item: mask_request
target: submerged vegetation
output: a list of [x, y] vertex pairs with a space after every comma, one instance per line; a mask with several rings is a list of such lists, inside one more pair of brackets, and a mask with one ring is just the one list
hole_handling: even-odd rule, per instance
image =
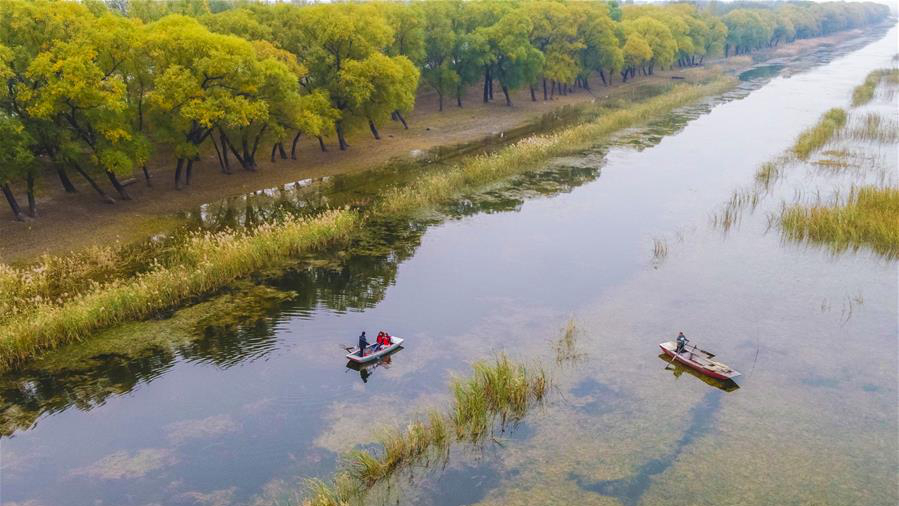
[[374, 212], [393, 216], [409, 214], [450, 200], [469, 189], [498, 181], [502, 179], [531, 169], [537, 164], [558, 156], [575, 153], [603, 141], [610, 135], [622, 129], [637, 125], [652, 117], [667, 113], [677, 108], [706, 96], [722, 93], [735, 85], [735, 79], [722, 77], [705, 84], [696, 86], [684, 85], [675, 87], [670, 91], [624, 109], [615, 109], [591, 122], [556, 133], [529, 137], [493, 154], [476, 156], [456, 167], [442, 172], [427, 175], [415, 183], [389, 191], [375, 208]]
[[31, 298], [21, 299], [16, 294], [21, 292], [28, 293], [31, 278], [25, 273], [7, 268], [0, 275], [0, 289], [10, 314], [0, 321], [0, 364], [7, 366], [32, 356], [41, 351], [86, 337], [96, 330], [129, 321], [145, 318], [194, 298], [222, 288], [238, 279], [267, 268], [275, 267], [288, 258], [347, 241], [359, 224], [358, 213], [344, 210], [334, 210], [313, 218], [289, 218], [245, 232], [196, 233], [187, 239], [179, 252], [179, 263], [158, 267], [127, 280], [115, 280], [103, 285], [96, 285], [92, 291], [57, 304], [52, 300], [46, 300], [39, 294]]
[[889, 68], [885, 69], [878, 69], [870, 72], [863, 83], [855, 88], [852, 95], [852, 106], [857, 107], [868, 103], [873, 99], [876, 88], [884, 81], [894, 85], [899, 83], [899, 69], [895, 68]]
[[781, 215], [780, 220], [785, 236], [791, 239], [801, 241], [810, 241], [827, 244], [835, 253], [851, 249], [856, 250], [863, 246], [868, 246], [876, 252], [890, 259], [899, 259], [899, 188], [853, 187], [845, 203], [835, 202], [829, 205], [815, 205], [811, 207], [796, 205], [786, 208]]
[[452, 386], [453, 401], [447, 412], [431, 411], [424, 416], [413, 419], [404, 429], [389, 429], [384, 431], [377, 444], [379, 451], [356, 449], [351, 451], [331, 481], [316, 479], [308, 481], [308, 498], [302, 503], [307, 506], [341, 506], [362, 498], [366, 492], [377, 484], [390, 478], [395, 472], [434, 457], [446, 460], [452, 441], [479, 444], [498, 427], [502, 430], [521, 421], [532, 406], [542, 403], [549, 389], [549, 380], [543, 368], [526, 366], [512, 361], [503, 354], [492, 360], [474, 363], [471, 377], [453, 379]]
[[847, 114], [845, 110], [840, 108], [833, 108], [825, 113], [816, 125], [803, 132], [798, 138], [793, 146], [792, 151], [800, 160], [807, 160], [812, 153], [822, 147], [833, 138], [836, 133], [846, 124]]
[[667, 92], [624, 109], [613, 110], [591, 122], [553, 134], [533, 136], [489, 155], [475, 156], [452, 168], [422, 177], [415, 183], [389, 191], [363, 215], [347, 210], [331, 211], [315, 218], [287, 218], [244, 231], [208, 232], [196, 233], [158, 253], [163, 260], [145, 259], [150, 268], [133, 274], [132, 258], [116, 256], [125, 253], [124, 249], [97, 249], [88, 253], [83, 262], [45, 257], [41, 263], [25, 268], [0, 267], [0, 290], [3, 315], [0, 319], [0, 368], [25, 359], [43, 350], [86, 337], [96, 330], [128, 321], [148, 317], [219, 289], [238, 279], [266, 269], [275, 268], [286, 259], [309, 253], [315, 249], [348, 242], [358, 236], [365, 219], [402, 217], [451, 200], [460, 194], [528, 170], [552, 157], [575, 152], [600, 142], [616, 131], [632, 126], [706, 96], [723, 92], [733, 86], [734, 79], [720, 78], [703, 85], [679, 85]]

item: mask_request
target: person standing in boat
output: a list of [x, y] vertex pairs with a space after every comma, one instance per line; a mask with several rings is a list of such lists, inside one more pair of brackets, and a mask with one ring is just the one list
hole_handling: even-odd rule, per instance
[[681, 330], [678, 335], [676, 339], [677, 346], [676, 349], [676, 353], [679, 354], [685, 351], [685, 347], [688, 340], [685, 336]]
[[366, 348], [368, 347], [369, 342], [368, 344], [364, 330], [359, 337], [358, 341], [359, 355], [360, 357], [364, 357]]

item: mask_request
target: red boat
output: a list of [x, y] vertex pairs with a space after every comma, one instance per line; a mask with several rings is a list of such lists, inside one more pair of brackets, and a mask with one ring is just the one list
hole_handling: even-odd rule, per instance
[[676, 361], [701, 373], [716, 379], [732, 381], [741, 374], [728, 366], [713, 359], [716, 355], [700, 349], [694, 345], [686, 346], [684, 351], [678, 354], [675, 353], [676, 344], [673, 340], [659, 345], [663, 353]]

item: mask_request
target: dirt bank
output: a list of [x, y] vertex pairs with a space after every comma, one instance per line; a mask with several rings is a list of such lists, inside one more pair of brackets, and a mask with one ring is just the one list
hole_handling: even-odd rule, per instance
[[[382, 139], [378, 142], [366, 131], [355, 131], [349, 138], [351, 146], [348, 151], [340, 152], [333, 139], [326, 139], [329, 152], [322, 153], [315, 139], [302, 139], [299, 145], [298, 160], [280, 160], [270, 164], [267, 152], [260, 154], [260, 169], [255, 172], [236, 171], [233, 175], [220, 174], [214, 156], [206, 156], [195, 168], [194, 180], [187, 189], [179, 191], [174, 188], [172, 164], [163, 152], [151, 171], [153, 186], [148, 188], [141, 180], [128, 188], [133, 200], [107, 204], [100, 202], [88, 187], [80, 187], [78, 194], [64, 194], [49, 175], [43, 179], [38, 198], [39, 218], [23, 223], [13, 221], [5, 210], [0, 216], [0, 262], [27, 261], [42, 253], [58, 254], [92, 245], [134, 241], [171, 226], [173, 213], [221, 198], [279, 185], [301, 179], [363, 170], [381, 165], [393, 159], [410, 156], [416, 150], [425, 151], [438, 147], [474, 142], [536, 121], [543, 115], [565, 106], [612, 98], [633, 92], [636, 87], [671, 81], [674, 74], [692, 81], [719, 72], [736, 71], [751, 65], [750, 57], [738, 57], [709, 63], [704, 67], [668, 71], [605, 88], [595, 79], [592, 92], [582, 90], [547, 101], [532, 102], [527, 89], [513, 93], [513, 107], [506, 107], [500, 99], [488, 104], [481, 102], [479, 87], [470, 89], [461, 109], [449, 103], [444, 112], [438, 112], [436, 96], [425, 91], [420, 95], [415, 110], [407, 116], [409, 130], [394, 122], [380, 126]], [[771, 57], [792, 55], [858, 36], [862, 31], [852, 31], [818, 39], [804, 40], [769, 51]]]

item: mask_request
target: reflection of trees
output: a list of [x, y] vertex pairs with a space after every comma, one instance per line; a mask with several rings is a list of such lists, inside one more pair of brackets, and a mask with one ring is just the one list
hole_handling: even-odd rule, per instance
[[[71, 363], [60, 366], [57, 359], [30, 363], [16, 371], [0, 375], [0, 434], [6, 435], [31, 427], [40, 416], [75, 407], [86, 411], [104, 403], [109, 396], [127, 393], [142, 382], [147, 382], [169, 370], [179, 355], [189, 360], [211, 363], [224, 368], [261, 357], [277, 348], [276, 321], [294, 314], [311, 315], [322, 307], [338, 312], [359, 311], [373, 307], [383, 300], [387, 288], [395, 283], [399, 264], [413, 255], [428, 227], [440, 220], [372, 220], [368, 221], [363, 235], [355, 239], [349, 250], [329, 258], [308, 259], [302, 266], [267, 279], [265, 284], [244, 284], [201, 304], [178, 312], [173, 318], [180, 320], [178, 327], [190, 329], [191, 335], [174, 346], [155, 341], [135, 350], [135, 340], [142, 337], [132, 335], [102, 344], [102, 352], [85, 358], [70, 347], [51, 352]], [[444, 214], [454, 217], [516, 209], [529, 197], [567, 192], [598, 177], [600, 161], [580, 166], [573, 159], [543, 171], [526, 174], [511, 181], [502, 188], [480, 193], [443, 208]], [[262, 212], [255, 208], [249, 213], [231, 217], [226, 210], [216, 219], [246, 221], [248, 216], [267, 220], [276, 212], [267, 208]]]
[[85, 411], [104, 404], [108, 397], [128, 393], [141, 382], [147, 382], [167, 371], [174, 364], [175, 355], [168, 350], [154, 347], [144, 349], [138, 356], [113, 353], [97, 354], [79, 367], [54, 368], [51, 374], [36, 368], [27, 368], [0, 376], [0, 435], [8, 436], [17, 431], [31, 428], [40, 416], [62, 411], [72, 406]]

